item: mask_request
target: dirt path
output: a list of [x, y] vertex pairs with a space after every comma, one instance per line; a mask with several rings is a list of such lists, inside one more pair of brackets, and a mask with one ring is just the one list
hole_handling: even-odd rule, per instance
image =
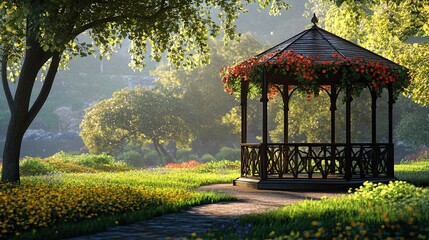
[[338, 193], [291, 192], [283, 191], [258, 190], [246, 188], [235, 187], [230, 184], [217, 184], [200, 187], [201, 191], [213, 191], [230, 195], [236, 197], [239, 201], [216, 203], [193, 207], [178, 213], [168, 214], [145, 221], [123, 226], [117, 226], [110, 228], [105, 232], [73, 238], [71, 240], [126, 239], [185, 239], [193, 233], [203, 233], [210, 229], [214, 229], [222, 225], [231, 221], [241, 215], [253, 213], [259, 213], [274, 209], [285, 205], [299, 202], [308, 199], [319, 199], [323, 196], [330, 197], [340, 196]]

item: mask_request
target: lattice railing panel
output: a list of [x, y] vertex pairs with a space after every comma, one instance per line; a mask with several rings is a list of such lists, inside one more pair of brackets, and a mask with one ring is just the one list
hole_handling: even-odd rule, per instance
[[[320, 144], [292, 143], [290, 144], [268, 144], [267, 149], [267, 157], [268, 159], [266, 173], [269, 178], [312, 178], [316, 177], [325, 179], [331, 176], [339, 177], [344, 176], [346, 163], [346, 144]], [[353, 178], [358, 178], [383, 176], [387, 174], [388, 156], [389, 149], [388, 144], [352, 144], [350, 152], [350, 171]], [[242, 158], [241, 175], [257, 177], [261, 176], [261, 144], [242, 144]]]

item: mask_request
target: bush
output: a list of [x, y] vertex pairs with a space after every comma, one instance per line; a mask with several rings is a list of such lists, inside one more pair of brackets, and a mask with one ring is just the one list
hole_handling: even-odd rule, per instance
[[198, 156], [190, 151], [186, 150], [179, 149], [176, 153], [176, 158], [177, 162], [181, 162], [179, 163], [190, 161], [188, 160], [199, 159]]
[[225, 172], [229, 172], [232, 170], [237, 170], [237, 174], [239, 174], [240, 166], [240, 161], [236, 161], [222, 160], [221, 161], [211, 162], [206, 163], [201, 167], [198, 170], [198, 172], [203, 173], [216, 173], [221, 174]]
[[103, 153], [98, 155], [92, 154], [84, 154], [76, 156], [77, 160], [77, 164], [89, 167], [96, 167], [102, 165], [110, 165], [114, 163], [115, 161], [115, 159], [111, 156], [107, 154]]
[[426, 148], [422, 148], [418, 153], [407, 155], [403, 160], [402, 158], [401, 163], [407, 163], [416, 162], [425, 161], [429, 161], [429, 148], [425, 147]]
[[188, 169], [200, 167], [201, 165], [202, 164], [195, 160], [191, 160], [186, 162], [180, 163], [169, 163], [164, 166], [164, 168], [186, 168]]
[[41, 175], [56, 171], [56, 168], [55, 168], [48, 163], [39, 158], [34, 157], [30, 158], [31, 157], [26, 157], [20, 161], [20, 174], [24, 176]]
[[201, 157], [200, 162], [203, 163], [214, 162], [218, 160], [212, 155], [210, 154], [205, 154]]
[[125, 162], [130, 165], [137, 167], [144, 167], [144, 163], [142, 154], [134, 150], [128, 150], [130, 151], [123, 152], [119, 154], [118, 153], [117, 159]]
[[[62, 166], [66, 169], [59, 169], [63, 172], [86, 172], [109, 171], [124, 171], [133, 170], [125, 162], [121, 161], [115, 161], [114, 157], [104, 153], [98, 155], [94, 154], [90, 154], [74, 155], [62, 152], [60, 152], [47, 159], [53, 163], [53, 164]], [[72, 166], [75, 165], [75, 167]]]
[[159, 155], [155, 150], [149, 149], [144, 152], [142, 160], [144, 166], [146, 167], [151, 166], [157, 166], [164, 165], [162, 164], [166, 161], [164, 159], [160, 159]]
[[[188, 159], [190, 154], [191, 154], [191, 151], [180, 149], [178, 149], [176, 153], [176, 156], [178, 160], [180, 159]], [[184, 160], [186, 161], [188, 160]]]
[[224, 147], [220, 149], [219, 153], [216, 154], [216, 159], [221, 160], [232, 160], [230, 161], [240, 160], [241, 156], [241, 150], [237, 148], [234, 148]]

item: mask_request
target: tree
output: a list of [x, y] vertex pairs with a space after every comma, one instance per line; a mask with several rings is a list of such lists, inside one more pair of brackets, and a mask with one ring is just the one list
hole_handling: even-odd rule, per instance
[[[322, 91], [317, 97], [304, 96], [295, 92], [289, 102], [288, 122], [289, 126], [289, 142], [301, 142], [326, 143], [331, 141], [331, 129], [330, 100], [326, 93]], [[371, 127], [368, 127], [368, 123], [371, 123], [371, 98], [369, 90], [365, 89], [359, 96], [354, 97], [352, 102], [351, 127], [351, 138], [353, 142], [371, 142]], [[387, 102], [387, 93], [384, 93], [377, 101], [377, 138], [379, 142], [387, 141], [388, 134], [387, 129], [387, 121], [384, 117], [388, 115]], [[344, 99], [344, 92], [340, 92], [336, 105], [336, 143], [345, 142], [346, 115], [345, 102], [341, 100]], [[275, 143], [283, 141], [283, 104], [281, 96], [277, 96], [271, 101], [270, 110], [275, 107], [275, 116], [276, 128], [269, 132]], [[405, 104], [400, 103], [401, 109], [395, 112], [394, 118], [398, 120], [402, 118], [401, 114], [408, 111], [409, 107], [402, 106]], [[393, 126], [396, 128], [396, 121]], [[402, 100], [403, 96], [398, 99]]]
[[227, 64], [238, 62], [262, 50], [262, 44], [249, 34], [243, 34], [237, 42], [231, 43], [225, 48], [220, 40], [210, 39], [209, 46], [213, 50], [210, 56], [210, 64], [196, 68], [192, 70], [180, 69], [172, 69], [165, 65], [161, 65], [154, 71], [151, 74], [159, 78], [155, 83], [155, 89], [169, 95], [173, 95], [181, 98], [188, 110], [186, 116], [186, 121], [193, 133], [194, 138], [191, 145], [194, 152], [201, 154], [209, 152], [213, 154], [218, 151], [220, 147], [230, 144], [233, 136], [230, 127], [222, 123], [222, 116], [228, 113], [232, 107], [238, 105], [234, 98], [226, 96], [223, 90], [219, 76], [219, 69]]
[[[191, 67], [208, 62], [209, 50], [207, 44], [208, 35], [217, 36], [224, 32], [224, 39], [234, 39], [236, 30], [234, 23], [239, 13], [243, 12], [246, 4], [257, 3], [262, 7], [271, 6], [272, 13], [278, 13], [280, 9], [287, 8], [287, 4], [281, 0], [250, 0], [242, 1], [232, 0], [220, 1], [190, 0], [170, 1], [160, 0], [138, 1], [125, 0], [105, 1], [82, 1], [60, 0], [56, 1], [2, 0], [0, 4], [0, 55], [3, 86], [11, 114], [8, 127], [3, 155], [2, 181], [19, 182], [19, 156], [23, 135], [42, 107], [48, 96], [58, 68], [65, 65], [70, 58], [94, 53], [94, 45], [99, 47], [100, 55], [109, 55], [124, 37], [130, 39], [131, 66], [141, 70], [144, 66], [144, 55], [150, 43], [152, 59], [159, 60], [164, 52], [169, 61], [176, 66]], [[34, 83], [39, 75], [44, 83], [42, 88], [33, 102], [31, 98]], [[85, 32], [91, 37], [93, 44], [81, 41], [78, 36]], [[17, 87], [13, 94], [7, 81], [16, 81]], [[213, 10], [217, 12], [217, 19], [214, 18]]]
[[183, 116], [186, 110], [181, 108], [180, 99], [172, 96], [168, 96], [145, 88], [137, 87], [135, 90], [125, 89], [114, 93], [112, 98], [104, 100], [88, 108], [81, 124], [81, 137], [91, 153], [98, 154], [104, 152], [112, 154], [119, 149], [129, 143], [152, 142], [158, 154], [166, 157], [171, 163], [174, 159], [166, 150], [164, 146], [172, 140], [180, 146], [184, 146], [188, 145], [191, 139], [191, 131], [185, 123]]
[[396, 103], [398, 112], [402, 113], [397, 125], [394, 130], [395, 138], [399, 139], [403, 143], [407, 146], [413, 151], [417, 151], [426, 146], [429, 146], [429, 107], [422, 107], [414, 103], [408, 99], [401, 99]]
[[314, 4], [313, 9], [318, 15], [320, 22], [324, 23], [326, 30], [330, 31], [394, 61], [399, 63], [410, 69], [411, 84], [404, 93], [408, 97], [412, 98], [417, 103], [423, 105], [429, 105], [429, 44], [428, 40], [429, 34], [429, 0], [396, 0], [392, 1], [386, 0], [363, 0], [359, 1], [347, 0], [310, 0]]

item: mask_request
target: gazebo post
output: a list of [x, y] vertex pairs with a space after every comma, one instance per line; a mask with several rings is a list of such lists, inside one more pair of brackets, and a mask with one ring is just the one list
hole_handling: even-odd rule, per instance
[[282, 98], [283, 96], [283, 101], [284, 107], [283, 105], [284, 117], [283, 125], [284, 131], [283, 141], [286, 145], [289, 141], [288, 140], [288, 121], [289, 103], [290, 96], [289, 93], [289, 88], [288, 90], [289, 85], [288, 84], [284, 84], [283, 87], [283, 93]]
[[337, 93], [337, 89], [335, 84], [331, 84], [331, 92], [329, 96], [330, 97], [330, 101], [331, 121], [331, 158], [330, 169], [330, 173], [335, 173], [336, 150], [335, 146], [336, 142], [336, 128], [335, 130], [336, 120], [335, 113], [337, 109], [336, 107]]
[[288, 167], [287, 160], [289, 157], [289, 149], [288, 142], [289, 144], [288, 135], [288, 126], [289, 120], [288, 122], [289, 116], [288, 118], [289, 108], [289, 102], [290, 98], [289, 91], [289, 85], [287, 84], [283, 84], [283, 90], [282, 94], [283, 104], [283, 112], [284, 116], [283, 123], [283, 141], [284, 145], [283, 154], [280, 159], [279, 168], [280, 169], [279, 174], [279, 178], [282, 178], [284, 172], [288, 172]]
[[241, 107], [241, 143], [247, 143], [247, 102], [248, 88], [249, 82], [247, 81], [241, 81], [240, 103]]
[[376, 94], [374, 90], [371, 90], [371, 101], [372, 99], [371, 105], [372, 117], [371, 115], [372, 124], [372, 128], [371, 126], [372, 132], [372, 144], [376, 144], [377, 143], [376, 136], [376, 131], [377, 133], [376, 126], [376, 106], [377, 98]]
[[377, 132], [376, 125], [376, 110], [377, 96], [375, 90], [376, 89], [370, 89], [371, 97], [371, 113], [372, 111], [371, 118], [372, 124], [371, 128], [372, 132], [372, 151], [371, 158], [372, 172], [374, 177], [378, 176], [379, 149], [377, 146], [377, 140], [376, 136]]
[[262, 134], [262, 142], [260, 152], [261, 150], [260, 169], [260, 178], [263, 180], [267, 179], [268, 153], [267, 155], [268, 147], [268, 95], [267, 97], [268, 89], [268, 84], [267, 80], [266, 71], [264, 70], [263, 74], [262, 91], [262, 95], [261, 100], [263, 104], [263, 114], [262, 119], [263, 117], [262, 125], [263, 123]]
[[345, 171], [345, 180], [350, 180], [352, 177], [352, 156], [351, 135], [351, 101], [353, 100], [351, 96], [351, 93], [349, 88], [347, 88], [346, 91], [346, 139], [345, 160], [345, 165], [344, 163]]
[[388, 105], [388, 152], [387, 167], [387, 176], [390, 177], [394, 177], [394, 153], [393, 132], [393, 105], [395, 102], [393, 95], [392, 83], [388, 83], [388, 98], [389, 96]]

